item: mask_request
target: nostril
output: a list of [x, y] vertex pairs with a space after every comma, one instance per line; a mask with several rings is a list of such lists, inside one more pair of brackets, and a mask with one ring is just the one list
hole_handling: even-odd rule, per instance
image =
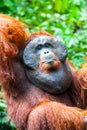
[[43, 53], [46, 54], [46, 52]]
[[46, 52], [43, 53], [45, 54], [50, 53], [48, 52], [50, 51], [46, 51]]

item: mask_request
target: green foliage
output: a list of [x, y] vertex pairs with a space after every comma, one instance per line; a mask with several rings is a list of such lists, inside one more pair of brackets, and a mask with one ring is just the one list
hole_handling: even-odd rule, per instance
[[13, 121], [10, 121], [8, 116], [7, 115], [5, 107], [6, 109], [6, 102], [2, 99], [0, 99], [0, 130], [15, 130], [16, 127], [15, 126], [12, 122]]
[[[87, 1], [85, 0], [48, 0], [50, 1], [44, 0], [1, 0], [0, 3], [0, 13], [5, 13], [12, 16], [25, 23], [26, 25], [26, 29], [30, 31], [31, 33], [42, 30], [45, 30], [55, 35], [61, 40], [63, 40], [66, 45], [68, 49], [68, 56], [69, 58], [74, 64], [77, 68], [80, 68], [80, 65], [87, 61], [85, 61], [85, 57], [87, 57]], [[12, 126], [6, 114], [5, 105], [4, 101], [1, 98], [0, 103], [0, 130], [6, 130], [11, 128], [11, 130], [14, 130], [15, 127], [13, 125], [12, 129], [10, 126]], [[0, 94], [1, 96], [1, 92]]]
[[64, 12], [68, 10], [68, 5], [69, 1], [67, 0], [55, 0], [55, 10], [59, 13], [66, 13]]

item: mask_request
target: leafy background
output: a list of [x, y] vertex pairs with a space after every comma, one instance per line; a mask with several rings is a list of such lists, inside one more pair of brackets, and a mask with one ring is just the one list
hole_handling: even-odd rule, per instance
[[[68, 56], [69, 58], [73, 63], [78, 70], [84, 62], [87, 62], [87, 0], [43, 0], [1, 0], [0, 3], [0, 13], [4, 13], [10, 15], [23, 22], [26, 24], [26, 30], [27, 30], [31, 33], [38, 31], [43, 30], [47, 31], [55, 35], [61, 40], [64, 42], [68, 49]], [[2, 94], [0, 91], [0, 130], [15, 130], [15, 126], [12, 121], [10, 121], [8, 115], [7, 117], [6, 108], [6, 103], [2, 98]]]

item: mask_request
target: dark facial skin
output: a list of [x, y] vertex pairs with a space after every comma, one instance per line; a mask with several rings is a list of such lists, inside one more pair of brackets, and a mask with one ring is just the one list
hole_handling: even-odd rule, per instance
[[56, 37], [40, 35], [41, 36], [38, 36], [33, 39], [28, 43], [23, 52], [23, 60], [25, 67], [25, 72], [29, 81], [37, 87], [41, 88], [42, 89], [47, 92], [54, 94], [59, 94], [64, 92], [68, 89], [70, 85], [72, 80], [72, 76], [71, 71], [66, 61], [67, 53], [66, 47], [65, 47], [63, 43], [59, 41]]

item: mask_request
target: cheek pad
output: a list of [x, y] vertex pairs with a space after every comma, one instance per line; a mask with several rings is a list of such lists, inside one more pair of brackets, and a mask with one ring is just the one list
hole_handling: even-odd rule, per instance
[[27, 45], [24, 50], [23, 54], [23, 58], [24, 64], [28, 66], [29, 67], [35, 68], [34, 67], [36, 66], [38, 57], [37, 56], [34, 51], [34, 49], [33, 49]]
[[66, 58], [68, 54], [68, 52], [65, 46], [66, 45], [60, 44], [60, 46], [59, 44], [55, 50], [57, 57], [58, 55], [59, 60], [64, 61]]

